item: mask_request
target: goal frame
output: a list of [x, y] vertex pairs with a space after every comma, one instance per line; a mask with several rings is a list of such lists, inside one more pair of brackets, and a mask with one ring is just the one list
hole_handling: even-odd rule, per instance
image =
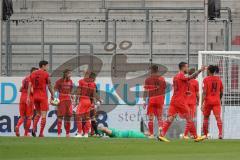
[[[202, 85], [203, 77], [202, 73], [200, 73], [198, 77], [199, 85], [199, 93], [200, 91], [199, 103], [197, 109], [197, 134], [200, 135], [201, 135], [202, 121], [202, 114], [201, 107], [202, 95], [202, 91], [203, 83]], [[240, 51], [199, 51], [198, 54], [198, 69], [202, 69], [201, 68], [203, 64], [202, 61], [203, 63], [202, 57], [203, 59], [203, 55], [211, 54], [212, 55], [228, 55], [226, 54], [235, 55], [240, 55]]]

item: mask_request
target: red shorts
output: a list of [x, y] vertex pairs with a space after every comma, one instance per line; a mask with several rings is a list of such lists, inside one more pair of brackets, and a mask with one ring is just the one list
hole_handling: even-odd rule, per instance
[[186, 118], [191, 116], [190, 114], [190, 110], [187, 104], [183, 102], [175, 101], [171, 101], [170, 106], [168, 110], [168, 116], [176, 116], [177, 114], [182, 118]]
[[188, 104], [189, 110], [190, 108], [190, 113], [192, 118], [195, 118], [196, 110], [196, 105], [194, 104]]
[[20, 101], [19, 108], [20, 116], [25, 116], [29, 117], [33, 116], [33, 104], [32, 100], [28, 106], [26, 102], [27, 101]]
[[57, 115], [60, 116], [72, 116], [72, 104], [71, 100], [60, 100], [59, 107], [58, 105], [57, 111]]
[[214, 112], [212, 113], [216, 116], [220, 116], [221, 114], [221, 105], [218, 104], [216, 105], [205, 104], [203, 110], [203, 115], [206, 116], [210, 116], [211, 112], [212, 111]]
[[34, 105], [36, 110], [39, 111], [48, 111], [49, 109], [48, 103], [48, 99], [44, 97], [34, 97]]
[[163, 107], [162, 104], [153, 103], [149, 103], [148, 106], [147, 111], [147, 115], [151, 115], [158, 116], [156, 117], [162, 116]]
[[77, 110], [77, 114], [79, 115], [87, 113], [89, 113], [91, 109], [91, 102], [89, 98], [82, 98], [79, 103]]

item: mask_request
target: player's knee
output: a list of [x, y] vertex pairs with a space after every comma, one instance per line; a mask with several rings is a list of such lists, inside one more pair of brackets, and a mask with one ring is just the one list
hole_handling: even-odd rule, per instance
[[208, 120], [209, 118], [209, 116], [204, 116], [204, 120]]
[[85, 119], [87, 121], [91, 120], [89, 116], [86, 116]]
[[70, 116], [65, 116], [64, 119], [66, 121], [70, 121], [71, 117], [70, 119]]
[[159, 120], [162, 120], [162, 116], [157, 116], [158, 121]]
[[42, 112], [41, 113], [42, 118], [46, 118], [47, 112], [44, 111]]
[[28, 120], [32, 120], [32, 116], [29, 116], [25, 118]]
[[36, 111], [36, 115], [41, 115], [41, 111], [37, 110]]
[[149, 121], [153, 121], [154, 117], [153, 116], [149, 116]]
[[221, 116], [219, 115], [215, 115], [215, 117], [216, 121], [221, 122]]
[[168, 116], [167, 121], [172, 122], [173, 122], [174, 118], [174, 116]]
[[58, 120], [62, 120], [64, 118], [62, 116], [58, 116]]

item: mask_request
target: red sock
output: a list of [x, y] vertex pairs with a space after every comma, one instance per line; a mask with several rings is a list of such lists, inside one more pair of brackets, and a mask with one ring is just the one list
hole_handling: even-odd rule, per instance
[[24, 120], [22, 117], [20, 117], [16, 126], [18, 128], [23, 124]]
[[77, 121], [78, 134], [82, 134], [83, 131], [82, 126], [82, 121]]
[[66, 121], [65, 124], [66, 135], [67, 134], [71, 133], [70, 132], [70, 125], [71, 125], [70, 121]]
[[219, 136], [222, 136], [222, 121], [220, 117], [216, 117], [217, 124], [219, 131]]
[[197, 138], [197, 133], [195, 125], [193, 121], [189, 121], [188, 123], [187, 121], [188, 128], [191, 134], [194, 138]]
[[88, 120], [85, 122], [84, 133], [84, 134], [88, 134], [90, 130], [91, 126], [91, 122], [92, 121]]
[[153, 135], [153, 121], [151, 119], [148, 123], [149, 134], [152, 135]]
[[163, 127], [163, 122], [162, 118], [159, 118], [158, 121], [158, 127], [161, 128]]
[[62, 123], [62, 119], [59, 119], [57, 122], [57, 132], [59, 136], [61, 133]]
[[186, 122], [185, 127], [184, 136], [188, 136], [189, 130], [189, 126], [188, 122]]
[[203, 123], [203, 132], [206, 137], [208, 133], [208, 129], [209, 121], [208, 123], [209, 119], [208, 118], [204, 118]]
[[166, 120], [163, 124], [163, 128], [161, 134], [161, 135], [163, 138], [166, 134], [168, 130], [172, 123], [173, 122], [167, 121]]
[[46, 118], [42, 118], [41, 121], [40, 135], [43, 135], [44, 130], [46, 123]]
[[31, 119], [27, 119], [25, 129], [25, 134], [23, 135], [27, 136], [29, 132], [29, 129], [31, 125]]
[[33, 127], [33, 131], [36, 132], [37, 125], [41, 116], [37, 114], [34, 118]]

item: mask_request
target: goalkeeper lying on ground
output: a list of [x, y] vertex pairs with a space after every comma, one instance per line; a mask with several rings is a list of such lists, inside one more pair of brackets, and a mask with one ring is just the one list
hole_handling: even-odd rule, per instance
[[148, 138], [148, 135], [141, 132], [136, 131], [126, 130], [121, 131], [114, 128], [100, 127], [98, 127], [99, 134], [100, 133], [104, 133], [111, 138]]

